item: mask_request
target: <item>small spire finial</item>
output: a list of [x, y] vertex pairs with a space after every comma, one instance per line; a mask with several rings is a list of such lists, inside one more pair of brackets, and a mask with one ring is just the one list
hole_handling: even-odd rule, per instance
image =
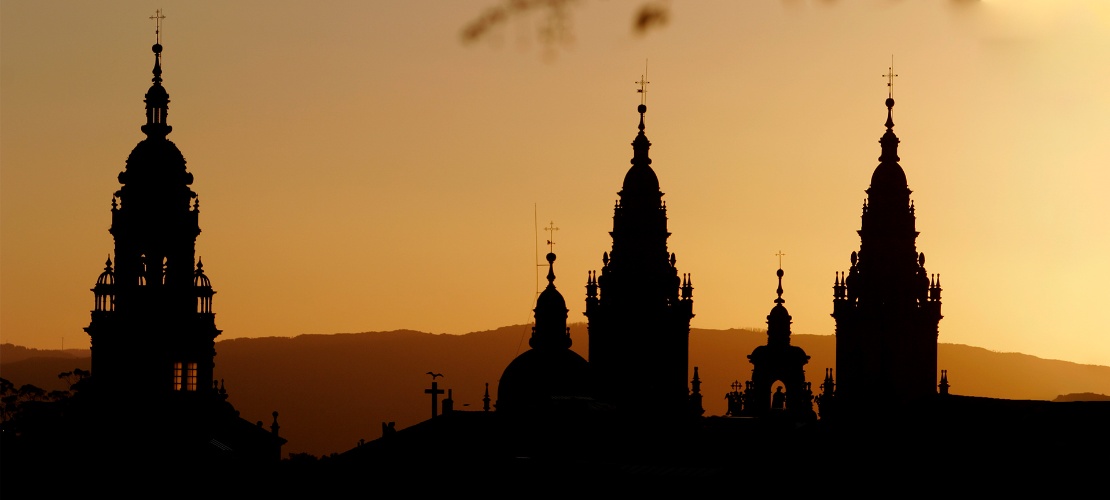
[[554, 232], [559, 230], [559, 228], [554, 226], [553, 221], [549, 221], [549, 226], [545, 227], [545, 231], [549, 232], [549, 237], [547, 243], [549, 246], [549, 253], [553, 252], [554, 238]]
[[161, 9], [157, 9], [155, 15], [149, 17], [148, 19], [155, 20], [156, 24], [156, 44], [160, 45], [160, 34], [161, 20], [166, 18], [165, 17]]
[[549, 252], [546, 257], [549, 264], [549, 271], [546, 277], [549, 282], [549, 286], [553, 286], [553, 282], [555, 278], [553, 270], [553, 263], [556, 259], [556, 255], [552, 252]]
[[549, 264], [549, 271], [546, 277], [549, 282], [549, 286], [553, 286], [553, 282], [555, 278], [553, 270], [553, 263], [556, 259], [556, 255], [553, 251], [554, 241], [554, 232], [560, 229], [554, 225], [553, 221], [549, 221], [549, 225], [543, 229], [549, 233], [549, 239], [546, 241], [549, 246], [549, 253], [545, 256]]
[[161, 9], [157, 9], [156, 14], [148, 18], [156, 21], [156, 43], [152, 46], [152, 50], [155, 55], [155, 60], [152, 72], [153, 76], [151, 80], [152, 84], [145, 97], [147, 122], [141, 129], [148, 137], [157, 138], [163, 138], [173, 129], [166, 122], [168, 111], [169, 97], [162, 85], [161, 55], [163, 48], [160, 42], [161, 20], [165, 18]]
[[638, 126], [641, 136], [645, 129], [644, 116], [647, 109], [646, 104], [647, 86], [650, 82], [646, 80], [647, 65], [647, 61], [645, 58], [645, 72], [641, 75], [641, 79], [636, 82], [640, 87], [636, 90], [641, 96], [641, 103], [637, 108], [640, 115], [640, 121]]
[[891, 65], [888, 69], [887, 74], [883, 75], [888, 80], [887, 84], [888, 88], [888, 97], [885, 102], [886, 106], [888, 109], [888, 117], [885, 125], [888, 131], [892, 131], [894, 124], [892, 117], [892, 109], [895, 103], [893, 96], [893, 84], [894, 78], [898, 76], [893, 70], [893, 55], [891, 61]]
[[[893, 54], [891, 60], [891, 64], [888, 68], [888, 73], [883, 75], [884, 78], [887, 78], [888, 94], [888, 98], [893, 99], [893, 82], [895, 77], [900, 76], [894, 73], [893, 68], [894, 63], [893, 60]], [[892, 106], [893, 103], [889, 103], [888, 107]]]
[[780, 267], [776, 272], [778, 279], [778, 286], [776, 292], [778, 296], [774, 302], [777, 304], [781, 304], [786, 301], [781, 297], [784, 291], [782, 287], [782, 279], [784, 275], [784, 271]]
[[[640, 87], [637, 91], [641, 96], [641, 107], [646, 106], [647, 85], [651, 82], [646, 81], [647, 65], [647, 59], [645, 59], [645, 71], [641, 76], [640, 80], [636, 82]], [[641, 111], [642, 114], [645, 111]]]

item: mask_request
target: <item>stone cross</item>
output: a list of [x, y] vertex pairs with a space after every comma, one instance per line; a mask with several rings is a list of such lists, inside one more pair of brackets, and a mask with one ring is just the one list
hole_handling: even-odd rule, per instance
[[434, 418], [438, 416], [438, 396], [441, 394], [445, 394], [443, 390], [438, 388], [438, 383], [435, 381], [433, 381], [430, 389], [425, 389], [424, 392], [431, 395], [431, 401], [432, 417]]

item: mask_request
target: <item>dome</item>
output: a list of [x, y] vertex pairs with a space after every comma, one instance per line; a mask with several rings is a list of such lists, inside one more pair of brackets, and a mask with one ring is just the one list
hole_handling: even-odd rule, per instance
[[202, 271], [198, 269], [194, 277], [194, 286], [199, 287], [205, 287], [210, 288], [211, 284], [209, 279]]
[[530, 349], [520, 355], [507, 366], [499, 381], [498, 390], [497, 411], [540, 410], [551, 407], [557, 399], [580, 397], [585, 397], [588, 393], [588, 363], [581, 355], [569, 349]]
[[564, 297], [560, 293], [553, 284], [550, 283], [541, 293], [537, 300], [536, 306], [534, 311], [537, 316], [552, 317], [550, 316], [558, 317], [559, 314], [564, 318], [566, 318], [568, 311]]
[[149, 138], [138, 143], [128, 156], [125, 169], [118, 177], [121, 184], [139, 181], [150, 181], [156, 178], [166, 182], [179, 182], [185, 185], [191, 184], [193, 180], [192, 175], [186, 171], [186, 162], [181, 152], [172, 141], [162, 138]]
[[632, 166], [626, 174], [622, 187], [622, 195], [633, 192], [638, 193], [655, 193], [659, 192], [659, 182], [656, 174], [650, 166], [645, 164], [638, 164]]
[[151, 99], [168, 100], [168, 93], [165, 88], [160, 84], [156, 84], [151, 86], [145, 96], [147, 99]]
[[554, 349], [567, 349], [572, 345], [566, 325], [568, 312], [564, 298], [554, 285], [554, 277], [553, 264], [556, 259], [555, 253], [548, 253], [546, 257], [549, 263], [548, 285], [538, 298], [534, 311], [535, 323], [529, 344], [531, 348]]
[[97, 280], [96, 285], [114, 285], [115, 283], [114, 274], [110, 257], [109, 257], [105, 264], [104, 271], [99, 275]]
[[900, 165], [895, 162], [882, 162], [875, 170], [872, 176], [870, 188], [886, 191], [887, 190], [908, 189], [908, 184], [906, 174]]
[[785, 324], [789, 325], [792, 319], [785, 307], [781, 303], [774, 306], [767, 317], [768, 324]]

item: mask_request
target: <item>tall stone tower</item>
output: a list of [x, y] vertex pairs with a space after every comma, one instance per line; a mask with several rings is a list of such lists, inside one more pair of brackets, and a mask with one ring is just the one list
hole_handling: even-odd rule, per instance
[[916, 249], [915, 211], [905, 173], [900, 165], [897, 150], [899, 140], [893, 132], [892, 110], [894, 101], [891, 95], [886, 101], [888, 112], [886, 131], [880, 140], [882, 151], [863, 205], [860, 250], [851, 254], [851, 265], [846, 277], [839, 273], [834, 284], [834, 316], [836, 324], [836, 391], [840, 409], [846, 412], [898, 410], [921, 404], [936, 393], [938, 325], [941, 315], [941, 290], [939, 276], [930, 276], [925, 269], [925, 256]]
[[679, 276], [675, 256], [667, 250], [668, 231], [665, 202], [648, 154], [650, 144], [644, 132], [645, 104], [637, 108], [640, 115], [639, 132], [632, 143], [634, 153], [614, 210], [611, 252], [603, 253], [601, 274], [592, 272], [588, 278], [586, 311], [589, 333], [589, 361], [596, 397], [617, 407], [621, 412], [649, 417], [680, 418], [688, 413], [688, 345], [690, 321], [692, 317], [692, 286], [688, 275]]
[[118, 179], [122, 186], [113, 196], [111, 232], [115, 242], [115, 263], [110, 257], [94, 288], [95, 304], [90, 325], [84, 330], [91, 336], [93, 385], [104, 399], [144, 398], [147, 403], [219, 399], [218, 391], [213, 387], [214, 339], [221, 333], [215, 326], [212, 304], [213, 290], [200, 261], [195, 258], [195, 241], [200, 232], [198, 195], [189, 188], [194, 178], [186, 169], [184, 157], [175, 144], [166, 138], [173, 128], [167, 122], [169, 96], [162, 84], [161, 43], [152, 46], [155, 57], [152, 84], [145, 96], [147, 122], [140, 128], [146, 137], [132, 150]]

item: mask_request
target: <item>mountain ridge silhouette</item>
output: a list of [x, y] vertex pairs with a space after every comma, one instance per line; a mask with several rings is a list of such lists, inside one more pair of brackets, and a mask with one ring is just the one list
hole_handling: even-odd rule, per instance
[[[526, 349], [531, 325], [515, 325], [464, 334], [431, 333], [411, 330], [226, 339], [217, 343], [216, 378], [224, 380], [232, 403], [248, 420], [269, 422], [271, 411], [279, 410], [283, 436], [289, 440], [284, 452], [323, 455], [352, 449], [361, 438], [370, 441], [381, 436], [381, 422], [395, 422], [399, 430], [431, 417], [431, 401], [423, 391], [430, 386], [429, 371], [445, 375], [437, 380], [441, 389], [451, 389], [456, 409], [481, 411], [485, 385], [488, 381], [492, 406], [496, 402], [498, 378], [511, 360]], [[953, 394], [1009, 399], [1070, 400], [1087, 392], [1096, 396], [1110, 394], [1110, 367], [1044, 359], [1020, 353], [1002, 353], [972, 346], [940, 343], [938, 369], [948, 369]], [[706, 415], [722, 415], [725, 410], [724, 396], [733, 380], [743, 383], [752, 373], [746, 356], [757, 346], [766, 343], [766, 332], [749, 329], [714, 330], [693, 328], [690, 337], [690, 367], [699, 366]], [[45, 349], [33, 350], [3, 343], [0, 347], [0, 375], [18, 385], [31, 383], [47, 389], [62, 388], [56, 374], [78, 367], [88, 369], [89, 358]], [[791, 340], [812, 356], [805, 373], [817, 393], [826, 367], [834, 367], [834, 335], [793, 334]], [[571, 324], [572, 349], [587, 358], [587, 335], [585, 323]]]

